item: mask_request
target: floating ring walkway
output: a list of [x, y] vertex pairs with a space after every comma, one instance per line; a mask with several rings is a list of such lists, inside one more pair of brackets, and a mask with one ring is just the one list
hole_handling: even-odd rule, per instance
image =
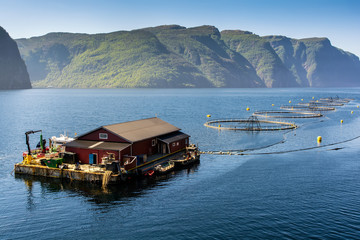
[[214, 120], [208, 121], [203, 125], [209, 128], [219, 129], [224, 130], [228, 130], [249, 131], [268, 131], [287, 130], [294, 129], [298, 127], [294, 123], [279, 121], [259, 120], [256, 116], [252, 116], [248, 119], [228, 119]]
[[285, 105], [280, 107], [280, 108], [286, 110], [297, 110], [312, 111], [310, 112], [316, 111], [320, 111], [318, 112], [325, 111], [331, 111], [335, 110], [335, 107], [325, 106], [309, 106], [291, 105]]
[[336, 106], [342, 106], [346, 103], [335, 102], [319, 101], [311, 101], [308, 103], [298, 103], [298, 105], [302, 105], [314, 107], [323, 106], [331, 106], [329, 107], [333, 106], [335, 107]]
[[353, 100], [355, 99], [349, 98], [340, 98], [336, 97], [336, 98], [329, 97], [327, 98], [320, 98], [320, 101], [329, 102], [344, 103], [348, 103]]
[[252, 114], [255, 116], [271, 118], [313, 118], [322, 117], [323, 115], [319, 113], [309, 112], [305, 112], [287, 111], [257, 111]]

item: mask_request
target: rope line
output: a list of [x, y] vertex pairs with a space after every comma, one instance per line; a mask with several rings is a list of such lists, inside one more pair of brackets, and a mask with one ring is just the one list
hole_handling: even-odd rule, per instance
[[[248, 153], [244, 153], [243, 154], [244, 150], [234, 150], [233, 152], [229, 151], [214, 151], [200, 152], [203, 154], [225, 155], [264, 155], [277, 154], [281, 154], [295, 152], [311, 150], [321, 148], [332, 146], [348, 142], [353, 141], [359, 138], [360, 138], [360, 136], [356, 136], [356, 137], [342, 141], [325, 145], [311, 147], [298, 149], [289, 150], [276, 152]], [[279, 144], [281, 142], [274, 144], [273, 145]], [[263, 147], [265, 148], [269, 147], [268, 145], [267, 147]], [[234, 153], [234, 152], [238, 152], [239, 153]]]

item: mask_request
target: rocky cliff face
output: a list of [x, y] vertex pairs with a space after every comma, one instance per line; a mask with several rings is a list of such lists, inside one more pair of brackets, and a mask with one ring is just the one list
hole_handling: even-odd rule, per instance
[[229, 30], [221, 32], [221, 36], [225, 43], [233, 50], [243, 55], [253, 66], [256, 70], [259, 77], [263, 80], [267, 87], [335, 87], [340, 86], [344, 87], [351, 86], [360, 86], [360, 62], [358, 57], [350, 53], [346, 52], [331, 45], [330, 41], [326, 38], [296, 39], [291, 39], [284, 36], [271, 36], [261, 37], [250, 32]]
[[360, 62], [358, 57], [353, 54], [346, 52], [331, 45], [329, 39], [325, 38], [292, 39], [282, 36], [268, 36], [270, 37], [265, 37], [270, 43], [284, 64], [293, 74], [296, 78], [301, 87], [339, 87], [360, 86]]
[[24, 89], [31, 88], [31, 85], [28, 72], [24, 62], [21, 57], [16, 43], [2, 27], [0, 27], [0, 89]]
[[233, 50], [243, 55], [252, 65], [255, 68], [258, 75], [264, 82], [267, 87], [299, 87], [299, 83], [298, 83], [293, 75], [289, 70], [283, 63], [277, 54], [266, 39], [247, 31], [240, 31], [228, 30], [226, 31], [222, 31], [221, 34], [222, 40]]

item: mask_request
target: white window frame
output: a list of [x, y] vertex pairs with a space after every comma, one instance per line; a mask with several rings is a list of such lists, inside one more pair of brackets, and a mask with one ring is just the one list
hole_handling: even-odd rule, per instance
[[106, 133], [99, 133], [99, 139], [103, 139], [104, 140], [108, 139], [108, 134]]
[[153, 147], [156, 146], [156, 142], [157, 143], [156, 139], [152, 139], [152, 145]]

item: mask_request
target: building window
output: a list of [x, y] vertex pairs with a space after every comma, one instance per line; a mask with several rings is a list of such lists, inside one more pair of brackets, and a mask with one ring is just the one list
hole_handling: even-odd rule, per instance
[[175, 147], [175, 143], [176, 142], [172, 143], [172, 146]]
[[179, 142], [177, 142], [176, 145], [179, 146]]
[[106, 133], [99, 133], [99, 139], [108, 139], [108, 134]]
[[152, 143], [153, 148], [156, 144], [156, 139], [153, 139], [152, 142]]
[[188, 144], [188, 140], [186, 138], [185, 140], [185, 144]]

